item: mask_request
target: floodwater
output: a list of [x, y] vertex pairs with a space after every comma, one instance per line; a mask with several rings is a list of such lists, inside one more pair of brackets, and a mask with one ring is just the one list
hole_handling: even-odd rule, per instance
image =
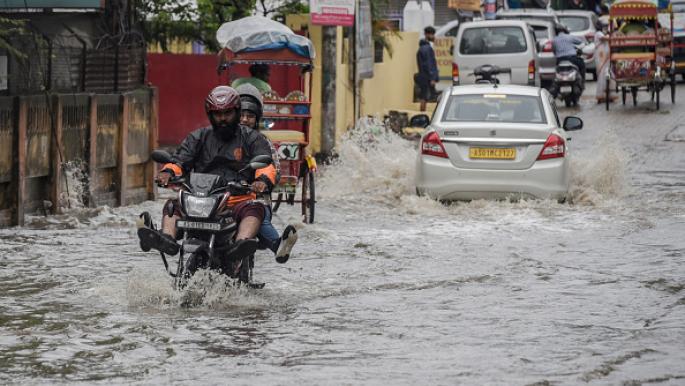
[[[315, 225], [299, 224], [300, 239], [290, 262], [279, 266], [269, 253], [259, 252], [255, 278], [268, 284], [264, 290], [247, 290], [225, 285], [210, 274], [198, 276], [186, 292], [173, 292], [158, 255], [139, 251], [134, 231], [136, 215], [145, 209], [159, 215], [162, 201], [121, 208], [73, 209], [58, 217], [31, 217], [26, 227], [0, 230], [0, 383], [19, 384], [89, 383], [268, 384], [291, 385], [311, 384], [618, 385], [685, 385], [685, 142], [673, 130], [685, 117], [682, 104], [665, 103], [659, 113], [646, 101], [637, 107], [613, 106], [610, 112], [586, 99], [580, 109], [563, 109], [563, 115], [578, 115], [585, 119], [586, 129], [572, 134], [573, 188], [570, 203], [538, 201], [502, 202], [478, 201], [447, 206], [415, 195], [412, 183], [416, 144], [391, 136], [360, 134], [341, 143], [339, 162], [320, 170]], [[299, 208], [285, 206], [274, 219], [278, 229], [298, 219]]]

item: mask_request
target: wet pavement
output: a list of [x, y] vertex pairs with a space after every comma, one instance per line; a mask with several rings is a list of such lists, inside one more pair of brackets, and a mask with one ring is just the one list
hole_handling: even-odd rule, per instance
[[[228, 287], [211, 274], [198, 276], [187, 292], [173, 292], [158, 255], [139, 252], [134, 229], [137, 214], [144, 210], [160, 213], [162, 201], [121, 208], [75, 209], [63, 216], [31, 217], [25, 228], [0, 229], [0, 383], [113, 383], [300, 384], [629, 385], [685, 385], [685, 144], [673, 130], [685, 120], [685, 86], [679, 85], [678, 104], [663, 103], [659, 112], [642, 92], [638, 107], [613, 105], [609, 112], [586, 96], [579, 109], [562, 108], [562, 115], [582, 116], [586, 128], [572, 134], [573, 187], [569, 204], [546, 201], [497, 202], [477, 201], [447, 206], [415, 195], [412, 181], [416, 144], [391, 136], [357, 136], [341, 144], [339, 163], [323, 168], [319, 176], [316, 224], [299, 224], [300, 238], [292, 260], [281, 266], [266, 251], [257, 255], [256, 279], [268, 283], [263, 291]], [[298, 219], [299, 207], [282, 207], [274, 221], [278, 229]]]

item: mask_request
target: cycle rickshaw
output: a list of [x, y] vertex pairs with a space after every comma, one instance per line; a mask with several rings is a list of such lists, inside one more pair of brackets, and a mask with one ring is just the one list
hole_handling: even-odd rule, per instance
[[610, 82], [613, 78], [622, 96], [622, 103], [626, 104], [626, 94], [630, 91], [633, 101], [633, 105], [637, 105], [637, 93], [641, 89], [651, 93], [652, 98], [656, 103], [656, 109], [660, 109], [660, 93], [666, 85], [670, 83], [672, 103], [675, 103], [675, 92], [676, 88], [674, 63], [671, 59], [673, 50], [672, 30], [663, 27], [659, 21], [657, 5], [649, 1], [639, 0], [622, 0], [613, 4], [610, 10], [609, 21], [609, 52], [610, 63], [606, 91], [606, 110], [609, 110], [610, 98]]
[[[224, 24], [217, 33], [217, 38], [224, 47], [220, 54], [220, 70], [228, 71], [229, 77], [246, 73], [249, 66], [253, 64], [267, 64], [271, 69], [270, 83], [273, 91], [263, 94], [263, 123], [266, 128], [262, 132], [271, 140], [278, 153], [281, 167], [281, 178], [273, 190], [272, 209], [275, 213], [283, 203], [291, 205], [300, 204], [303, 222], [313, 224], [316, 200], [315, 181], [316, 163], [313, 157], [306, 152], [310, 137], [312, 75], [314, 55], [313, 43], [305, 37], [295, 34], [285, 26], [272, 20], [257, 16], [253, 16]], [[226, 26], [230, 27], [222, 37], [220, 35]]]

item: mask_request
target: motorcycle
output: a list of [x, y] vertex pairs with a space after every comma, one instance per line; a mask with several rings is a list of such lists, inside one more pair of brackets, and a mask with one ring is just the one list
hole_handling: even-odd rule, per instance
[[[263, 288], [265, 283], [252, 283], [252, 276], [254, 264], [254, 251], [247, 256], [236, 258], [229, 253], [235, 246], [234, 238], [238, 227], [227, 204], [231, 196], [248, 194], [253, 191], [251, 186], [244, 182], [227, 182], [218, 175], [190, 172], [188, 176], [174, 177], [169, 180], [169, 187], [177, 191], [182, 214], [181, 218], [175, 224], [182, 237], [177, 266], [175, 272], [171, 271], [164, 252], [160, 252], [167, 273], [174, 278], [175, 289], [182, 289], [193, 274], [200, 269], [218, 270], [241, 283], [253, 288]], [[241, 172], [249, 169], [254, 170], [266, 167], [272, 161], [268, 155], [254, 157]], [[150, 155], [154, 161], [163, 164], [173, 162], [171, 155], [165, 151], [156, 150]], [[144, 226], [156, 229], [149, 213], [145, 212], [140, 215]], [[256, 251], [256, 240], [253, 245]]]
[[[563, 60], [557, 64], [554, 79], [550, 91], [554, 97], [564, 100], [566, 107], [577, 106], [581, 96], [585, 87], [583, 78], [580, 73], [580, 69], [573, 63], [567, 60]], [[578, 56], [581, 58], [582, 46], [578, 48]]]

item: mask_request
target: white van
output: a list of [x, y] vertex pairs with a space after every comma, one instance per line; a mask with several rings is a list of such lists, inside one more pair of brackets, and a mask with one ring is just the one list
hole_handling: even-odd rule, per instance
[[492, 20], [472, 22], [462, 24], [456, 37], [453, 59], [453, 85], [476, 83], [472, 73], [476, 67], [487, 64], [494, 65], [504, 69], [511, 69], [511, 74], [503, 73], [498, 76], [500, 83], [507, 83], [534, 86], [540, 86], [538, 55], [534, 32], [526, 22], [517, 20]]

